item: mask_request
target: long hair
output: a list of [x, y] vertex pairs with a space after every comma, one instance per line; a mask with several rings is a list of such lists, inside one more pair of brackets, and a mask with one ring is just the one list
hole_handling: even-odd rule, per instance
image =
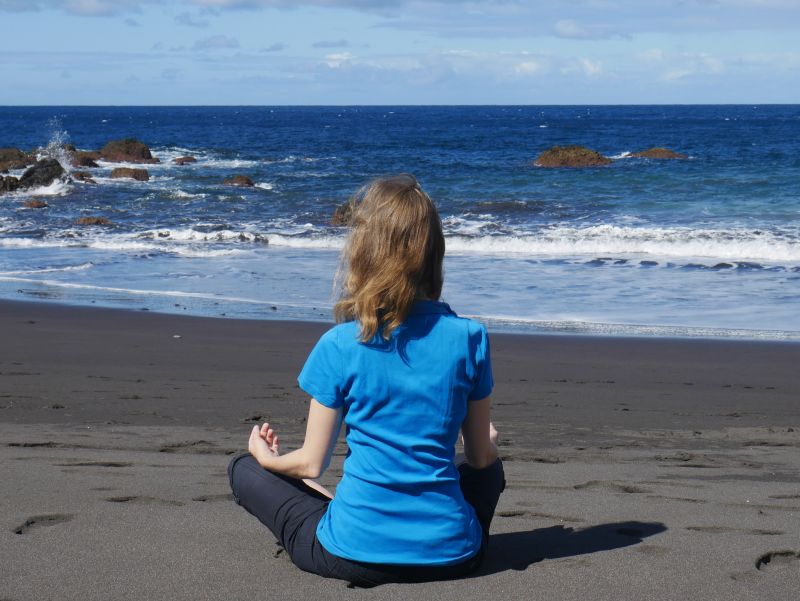
[[371, 341], [379, 332], [386, 341], [407, 316], [416, 298], [439, 299], [443, 283], [442, 265], [445, 249], [445, 244], [439, 215], [432, 201], [411, 175], [403, 174], [375, 180], [357, 192], [351, 200], [352, 214], [352, 229], [343, 253], [340, 274], [341, 296], [334, 308], [336, 322], [355, 320], [360, 324], [360, 341]]

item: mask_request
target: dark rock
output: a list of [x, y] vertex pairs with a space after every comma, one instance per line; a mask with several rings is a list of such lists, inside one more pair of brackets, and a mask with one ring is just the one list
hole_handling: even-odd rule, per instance
[[49, 206], [48, 203], [38, 199], [31, 199], [24, 202], [23, 205], [26, 208], [35, 209], [46, 208]]
[[157, 163], [160, 161], [153, 157], [148, 146], [138, 140], [131, 138], [120, 140], [110, 141], [99, 152], [100, 158], [112, 162], [147, 163]]
[[18, 178], [11, 176], [5, 176], [7, 177], [0, 176], [0, 193], [8, 192], [12, 192], [16, 190], [20, 187]]
[[252, 179], [247, 176], [241, 175], [235, 175], [225, 179], [223, 183], [225, 185], [244, 187], [254, 187], [254, 183]]
[[128, 178], [140, 181], [149, 181], [149, 172], [145, 169], [123, 168], [116, 168], [111, 172], [110, 177], [114, 179], [123, 178]]
[[352, 203], [348, 202], [336, 207], [331, 220], [331, 225], [338, 226], [346, 226], [350, 225], [353, 215], [353, 207]]
[[33, 166], [26, 170], [20, 179], [19, 184], [21, 188], [25, 188], [47, 186], [66, 175], [65, 171], [58, 161], [54, 159], [42, 159]]
[[98, 168], [96, 161], [99, 157], [99, 152], [94, 152], [79, 151], [77, 152], [73, 152], [71, 159], [71, 165], [74, 167], [81, 167]]
[[183, 165], [191, 163], [196, 163], [197, 161], [198, 160], [194, 157], [190, 156], [185, 156], [181, 157], [175, 158], [173, 162], [178, 165]]
[[688, 159], [687, 155], [680, 153], [661, 147], [655, 147], [647, 150], [633, 153], [627, 156], [634, 158], [661, 159]]
[[13, 169], [22, 169], [35, 163], [35, 156], [24, 152], [16, 148], [0, 148], [0, 172], [6, 172]]
[[574, 168], [601, 166], [609, 164], [612, 160], [594, 151], [584, 147], [575, 145], [562, 147], [556, 146], [541, 153], [534, 163], [536, 166], [550, 168], [561, 168], [565, 167]]
[[104, 217], [82, 217], [76, 220], [76, 225], [84, 225], [88, 226], [95, 225], [111, 225], [111, 221]]
[[88, 172], [84, 171], [75, 171], [70, 174], [74, 179], [82, 182], [88, 184], [96, 184], [96, 181], [92, 178], [92, 174]]

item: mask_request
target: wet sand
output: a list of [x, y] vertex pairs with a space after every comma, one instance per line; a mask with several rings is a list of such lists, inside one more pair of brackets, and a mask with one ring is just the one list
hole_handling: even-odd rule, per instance
[[[229, 455], [244, 448], [251, 424], [266, 419], [275, 424], [288, 449], [301, 442], [308, 400], [294, 379], [325, 324], [210, 319], [32, 303], [0, 302], [0, 462], [3, 486], [0, 495], [0, 599], [212, 599], [257, 598], [306, 599], [311, 595], [335, 599], [466, 598], [557, 599], [796, 599], [800, 573], [800, 345], [780, 343], [492, 335], [495, 384], [493, 417], [500, 431], [508, 483], [493, 524], [489, 561], [475, 577], [460, 581], [359, 590], [298, 571], [276, 547], [270, 533], [230, 500], [225, 472]], [[323, 484], [335, 485], [345, 447], [341, 445]]]

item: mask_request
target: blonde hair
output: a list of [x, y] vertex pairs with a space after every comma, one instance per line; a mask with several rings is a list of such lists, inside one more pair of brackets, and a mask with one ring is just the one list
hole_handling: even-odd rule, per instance
[[439, 214], [431, 199], [421, 188], [413, 176], [402, 174], [375, 180], [357, 192], [350, 202], [352, 209], [352, 229], [343, 253], [339, 277], [342, 295], [334, 308], [336, 322], [355, 320], [360, 324], [360, 340], [367, 343], [379, 333], [387, 341], [393, 332], [407, 317], [415, 299], [422, 298], [439, 300], [443, 283], [442, 265], [445, 245]]

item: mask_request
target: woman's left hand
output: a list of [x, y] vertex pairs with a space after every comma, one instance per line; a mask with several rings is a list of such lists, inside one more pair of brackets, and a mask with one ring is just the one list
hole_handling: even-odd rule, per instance
[[270, 427], [268, 423], [264, 423], [261, 427], [254, 426], [251, 432], [248, 448], [249, 452], [263, 465], [263, 461], [279, 455], [279, 444], [278, 437]]

